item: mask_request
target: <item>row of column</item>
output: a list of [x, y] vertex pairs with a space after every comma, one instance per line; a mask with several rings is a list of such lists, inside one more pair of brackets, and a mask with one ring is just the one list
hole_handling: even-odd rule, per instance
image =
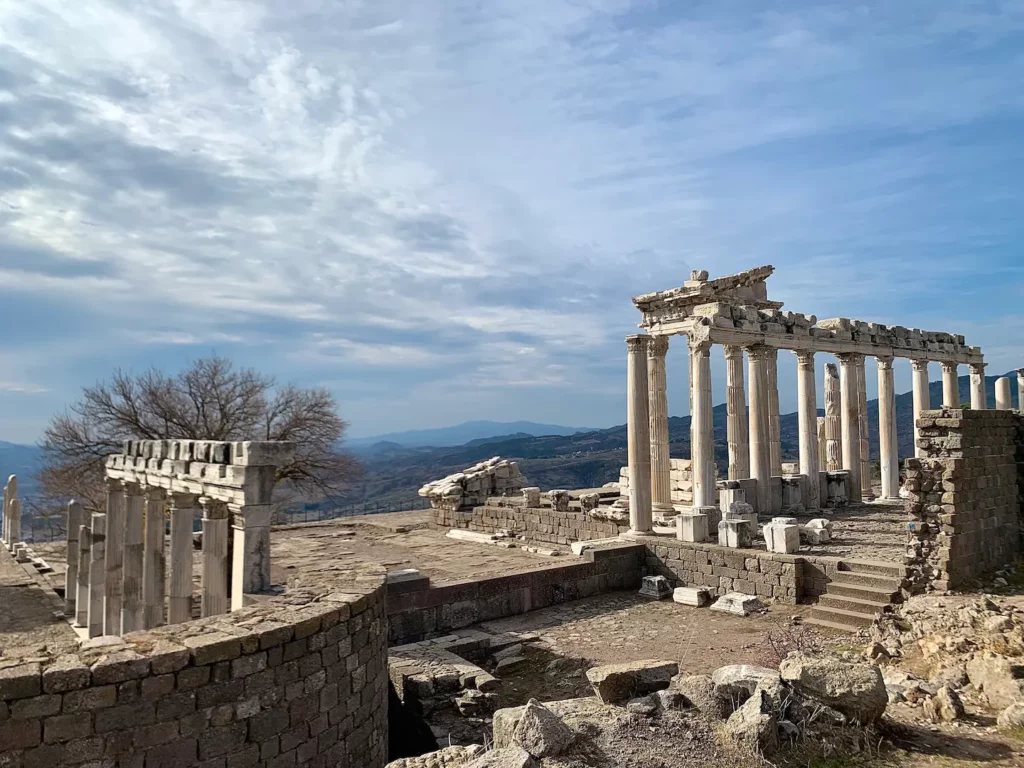
[[[266, 591], [270, 586], [269, 530], [272, 505], [237, 507], [205, 497], [171, 493], [161, 489], [144, 489], [136, 484], [108, 481], [106, 512], [86, 516], [76, 501], [68, 505], [68, 568], [65, 609], [79, 627], [88, 627], [89, 636], [117, 635], [158, 626], [165, 621], [176, 624], [193, 618], [193, 524], [196, 508], [202, 509], [202, 545], [200, 598], [201, 616], [218, 615], [243, 606], [245, 594]], [[169, 546], [170, 575], [167, 579], [167, 552]]]

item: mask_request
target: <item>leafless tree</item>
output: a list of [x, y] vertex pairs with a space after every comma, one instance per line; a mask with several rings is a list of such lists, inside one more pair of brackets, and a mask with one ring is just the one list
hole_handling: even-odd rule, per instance
[[236, 368], [228, 359], [215, 356], [195, 361], [175, 376], [153, 369], [137, 374], [116, 370], [109, 381], [84, 388], [81, 399], [53, 418], [44, 433], [42, 444], [44, 459], [40, 474], [41, 498], [35, 513], [45, 517], [45, 510], [58, 510], [67, 498], [77, 498], [89, 512], [104, 509], [103, 462], [107, 455], [120, 451], [123, 439], [283, 440], [296, 443], [295, 461], [278, 469], [278, 481], [288, 498], [320, 499], [339, 495], [360, 470], [355, 459], [338, 448], [347, 424], [338, 414], [336, 398], [325, 388], [302, 389], [293, 385], [278, 386], [274, 379], [249, 368]]

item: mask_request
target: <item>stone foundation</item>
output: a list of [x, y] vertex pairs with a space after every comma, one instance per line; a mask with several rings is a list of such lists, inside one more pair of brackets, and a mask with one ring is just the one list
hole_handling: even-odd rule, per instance
[[467, 509], [454, 510], [434, 509], [434, 525], [441, 529], [461, 529], [489, 533], [507, 531], [534, 541], [565, 545], [573, 542], [613, 537], [628, 530], [628, 525], [593, 518], [590, 513], [579, 509], [558, 511], [549, 507], [495, 506], [490, 505]]

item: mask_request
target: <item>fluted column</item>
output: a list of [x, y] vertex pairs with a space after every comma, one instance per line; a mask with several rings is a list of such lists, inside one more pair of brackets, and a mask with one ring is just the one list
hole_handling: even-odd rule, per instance
[[770, 471], [772, 476], [782, 476], [781, 434], [777, 367], [778, 349], [769, 347], [767, 361], [768, 393], [768, 410], [770, 445]]
[[880, 465], [881, 475], [881, 496], [886, 499], [899, 499], [898, 447], [895, 406], [895, 390], [892, 357], [877, 357], [878, 372]]
[[847, 495], [851, 501], [861, 502], [860, 426], [857, 363], [861, 355], [848, 353], [837, 355], [840, 362], [840, 381], [842, 424], [843, 469], [850, 473], [850, 482]]
[[646, 335], [634, 335], [626, 338], [628, 354], [627, 359], [627, 410], [630, 534], [641, 535], [650, 533], [652, 529], [649, 412], [647, 360], [650, 337]]
[[866, 375], [865, 358], [861, 355], [857, 363], [857, 384], [860, 444], [861, 478], [862, 500], [870, 501], [875, 498], [873, 491], [870, 458], [870, 450], [869, 429], [867, 413]]
[[727, 370], [727, 434], [729, 461], [728, 476], [730, 480], [746, 479], [750, 477], [750, 464], [748, 438], [747, 410], [744, 385], [743, 350], [740, 346], [725, 346], [724, 351]]
[[957, 364], [949, 362], [942, 362], [942, 377], [943, 389], [942, 404], [943, 408], [959, 409], [961, 405], [958, 377]]
[[843, 468], [842, 435], [842, 420], [840, 386], [838, 369], [835, 363], [827, 363], [825, 367], [824, 387], [825, 391], [825, 430], [826, 444], [825, 467], [827, 471], [839, 471]]
[[76, 611], [80, 549], [79, 544], [80, 529], [84, 518], [84, 512], [81, 504], [74, 500], [70, 500], [67, 506], [66, 526], [67, 536], [65, 586], [64, 603], [66, 616], [73, 617], [77, 615]]
[[919, 446], [920, 438], [919, 430], [917, 423], [923, 411], [930, 410], [930, 397], [928, 371], [928, 360], [912, 360], [912, 383], [915, 453], [916, 458], [921, 458], [924, 450]]
[[193, 565], [193, 523], [196, 504], [194, 497], [186, 495], [170, 494], [170, 573], [168, 603], [168, 623], [180, 623], [192, 619]]
[[11, 518], [11, 501], [17, 497], [17, 489], [18, 483], [16, 475], [11, 474], [5, 486], [4, 490], [2, 516], [3, 528], [3, 544], [9, 551], [13, 551], [14, 547], [18, 542], [12, 535], [12, 531], [14, 524]]
[[103, 603], [103, 635], [120, 635], [123, 599], [124, 545], [126, 521], [124, 484], [118, 481], [108, 480], [105, 538], [105, 595]]
[[970, 364], [970, 386], [971, 410], [983, 410], [987, 409], [987, 398], [985, 382], [985, 371], [986, 363]]
[[205, 617], [227, 613], [229, 609], [228, 578], [228, 551], [229, 521], [227, 505], [202, 496], [199, 501], [203, 511], [202, 527], [201, 616]]
[[771, 468], [770, 456], [768, 359], [769, 349], [762, 345], [753, 345], [747, 348], [748, 361], [749, 397], [750, 472], [752, 478], [757, 481], [756, 492], [756, 512], [766, 515], [770, 510], [770, 490]]
[[811, 509], [820, 508], [820, 502], [817, 402], [815, 380], [815, 358], [813, 352], [798, 352], [797, 356], [798, 364], [798, 380], [799, 460], [800, 474], [807, 476], [808, 497], [806, 506]]
[[710, 360], [710, 341], [704, 341], [696, 343], [690, 342], [690, 354], [694, 375], [693, 381], [694, 403], [693, 423], [694, 427], [694, 442], [691, 447], [692, 471], [694, 500], [693, 504], [695, 508], [717, 506], [716, 495], [714, 449]]
[[826, 417], [817, 417], [817, 424], [818, 446], [819, 467], [819, 471], [825, 471], [826, 467], [827, 448], [826, 427]]
[[81, 628], [89, 628], [90, 580], [92, 537], [91, 515], [83, 513], [78, 538], [79, 554], [78, 561], [79, 565], [76, 598], [75, 626]]
[[144, 625], [147, 629], [162, 625], [164, 620], [166, 561], [165, 548], [165, 512], [166, 490], [152, 490], [146, 495], [145, 514], [142, 596], [144, 608]]
[[[106, 592], [106, 566], [105, 562], [107, 513], [94, 513], [91, 518], [90, 555], [89, 568], [89, 589], [87, 618], [88, 636], [92, 638], [104, 635]], [[108, 510], [111, 504], [111, 496], [122, 497], [119, 488], [117, 493], [111, 493], [108, 489]]]
[[669, 346], [669, 339], [665, 336], [651, 338], [648, 353], [648, 382], [652, 501], [652, 510], [659, 518], [672, 517], [675, 513], [671, 500], [670, 460], [666, 368], [666, 356]]
[[1011, 390], [1010, 379], [1007, 377], [999, 377], [995, 383], [995, 404], [997, 410], [1012, 410]]
[[125, 514], [123, 572], [123, 600], [121, 620], [123, 633], [145, 629], [145, 608], [143, 600], [144, 548], [145, 542], [145, 498], [142, 488], [136, 484], [125, 484]]

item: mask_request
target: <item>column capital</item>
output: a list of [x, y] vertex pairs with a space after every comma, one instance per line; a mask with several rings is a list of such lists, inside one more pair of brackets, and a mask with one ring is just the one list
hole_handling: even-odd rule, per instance
[[738, 345], [726, 345], [723, 347], [724, 351], [724, 356], [726, 360], [734, 360], [732, 359], [742, 358], [743, 354], [743, 348]]
[[745, 348], [750, 360], [759, 362], [763, 362], [768, 360], [770, 348], [763, 344], [753, 344]]
[[878, 368], [882, 370], [891, 370], [893, 365], [894, 358], [891, 356], [876, 356], [876, 360]]
[[710, 350], [712, 346], [712, 342], [708, 339], [704, 338], [700, 339], [696, 339], [693, 337], [688, 337], [688, 344], [690, 353], [694, 355], [707, 356], [710, 354]]
[[165, 489], [158, 487], [154, 487], [148, 486], [143, 489], [143, 495], [146, 497], [147, 501], [160, 502], [166, 502], [169, 493]]
[[912, 369], [916, 372], [927, 372], [930, 361], [926, 360], [918, 359], [912, 359], [911, 361]]
[[669, 338], [666, 336], [652, 336], [650, 341], [648, 351], [649, 357], [664, 358], [669, 348]]
[[650, 342], [652, 337], [646, 334], [636, 334], [625, 337], [628, 353], [645, 353], [649, 350]]
[[954, 362], [947, 362], [945, 361], [941, 363], [943, 373], [950, 374], [956, 374], [958, 365]]
[[122, 488], [123, 492], [126, 497], [130, 496], [133, 497], [142, 496], [144, 492], [143, 486], [138, 482], [121, 481]]
[[[970, 367], [971, 374], [982, 376], [986, 375], [985, 374], [985, 369], [988, 363], [971, 363], [969, 367]], [[1020, 377], [1022, 374], [1018, 370], [1018, 376]]]
[[108, 477], [104, 477], [104, 482], [107, 492], [112, 493], [124, 492], [125, 483], [121, 480]]
[[859, 353], [840, 353], [835, 355], [841, 365], [846, 366], [851, 365], [858, 365], [863, 362], [864, 356]]
[[206, 496], [200, 496], [197, 500], [202, 510], [204, 519], [225, 519], [229, 517], [228, 505], [224, 502], [219, 501]]
[[815, 366], [815, 353], [812, 351], [797, 351], [796, 354], [799, 368], [806, 370], [813, 370]]
[[826, 378], [833, 378], [838, 379], [839, 377], [838, 366], [834, 363], [826, 363], [825, 370]]
[[194, 509], [198, 504], [197, 498], [193, 494], [183, 493], [169, 490], [165, 490], [165, 497], [172, 509], [176, 510], [183, 509]]

